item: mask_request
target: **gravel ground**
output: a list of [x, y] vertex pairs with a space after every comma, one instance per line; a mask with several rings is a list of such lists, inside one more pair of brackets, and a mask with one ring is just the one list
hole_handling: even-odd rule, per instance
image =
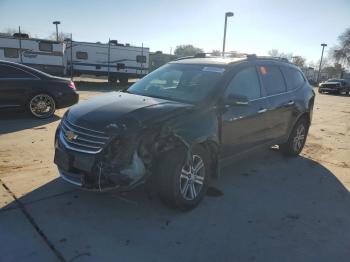
[[[350, 178], [350, 97], [321, 94], [317, 94], [314, 109], [314, 117], [306, 145], [300, 157], [290, 159], [282, 157], [277, 150], [267, 150], [247, 157], [225, 169], [221, 178], [213, 182], [213, 188], [220, 192], [217, 197], [207, 196], [198, 208], [188, 213], [181, 213], [164, 207], [155, 196], [151, 195], [142, 187], [133, 192], [121, 195], [114, 192], [99, 194], [79, 190], [58, 179], [57, 170], [53, 163], [54, 145], [54, 132], [65, 110], [58, 110], [56, 116], [49, 120], [35, 120], [22, 113], [0, 114], [0, 209], [0, 261], [113, 261], [117, 260], [128, 261], [330, 261], [350, 261], [350, 200], [349, 196]], [[79, 92], [82, 100], [111, 90], [106, 88], [97, 92], [93, 87]]]

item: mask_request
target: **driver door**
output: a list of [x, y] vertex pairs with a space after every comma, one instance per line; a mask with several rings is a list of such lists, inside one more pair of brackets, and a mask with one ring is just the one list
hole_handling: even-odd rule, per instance
[[245, 66], [236, 73], [227, 87], [224, 94], [223, 101], [228, 101], [228, 96], [244, 97], [248, 100], [247, 104], [241, 103], [225, 105], [225, 110], [221, 117], [222, 122], [221, 125], [221, 157], [225, 158], [253, 148], [268, 142], [268, 137], [267, 135], [269, 128], [268, 114], [265, 113], [269, 107], [268, 102], [263, 96], [258, 73], [256, 67], [252, 65], [250, 66]]

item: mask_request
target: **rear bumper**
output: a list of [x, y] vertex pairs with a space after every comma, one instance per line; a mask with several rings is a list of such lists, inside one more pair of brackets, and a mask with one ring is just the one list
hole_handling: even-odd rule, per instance
[[57, 102], [56, 108], [58, 109], [68, 107], [73, 105], [79, 102], [79, 94], [75, 92], [71, 92], [67, 93], [63, 93], [61, 96], [57, 96], [56, 99], [56, 104]]

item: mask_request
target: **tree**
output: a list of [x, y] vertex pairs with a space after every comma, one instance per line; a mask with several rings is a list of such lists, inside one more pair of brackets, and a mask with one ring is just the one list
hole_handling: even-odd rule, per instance
[[305, 67], [306, 59], [304, 57], [300, 56], [294, 56], [292, 57], [293, 59], [293, 63], [299, 67], [301, 68]]
[[188, 56], [192, 56], [198, 53], [204, 52], [203, 51], [203, 50], [199, 48], [192, 46], [194, 45], [187, 44], [189, 45], [180, 45], [175, 48], [174, 53], [175, 55], [179, 57]]
[[328, 65], [323, 68], [322, 71], [323, 72], [327, 73], [329, 78], [340, 78], [342, 74], [343, 69], [341, 65], [342, 64], [336, 63], [332, 66]]
[[345, 32], [341, 34], [338, 38], [339, 42], [339, 44], [331, 49], [331, 53], [333, 57], [336, 62], [341, 64], [346, 67], [350, 67], [350, 27], [345, 30]]
[[272, 49], [268, 51], [268, 54], [271, 56], [275, 57], [286, 58], [287, 60], [291, 60], [293, 56], [293, 53], [287, 53], [279, 52], [278, 49]]
[[[67, 38], [70, 38], [71, 35], [68, 33], [63, 32], [59, 32], [58, 35], [58, 41], [63, 41]], [[56, 41], [56, 32], [52, 32], [48, 37], [48, 39], [50, 39]]]
[[212, 53], [210, 53], [214, 56], [221, 56], [222, 52], [219, 50], [212, 50]]

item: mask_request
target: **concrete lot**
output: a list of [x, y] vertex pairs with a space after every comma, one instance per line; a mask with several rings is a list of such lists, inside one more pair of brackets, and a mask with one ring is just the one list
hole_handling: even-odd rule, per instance
[[[142, 187], [133, 192], [121, 195], [114, 192], [100, 194], [79, 190], [60, 180], [52, 160], [54, 131], [65, 110], [58, 110], [56, 118], [49, 120], [34, 120], [22, 113], [0, 115], [0, 226], [0, 261], [291, 261], [349, 261], [350, 251], [350, 96], [317, 95], [314, 111], [314, 118], [306, 146], [300, 157], [290, 159], [282, 157], [277, 150], [268, 150], [252, 155], [233, 164], [224, 170], [224, 176], [213, 182], [213, 187], [223, 193], [219, 197], [207, 196], [198, 208], [188, 213], [184, 213], [169, 209]], [[101, 92], [94, 91], [80, 91], [82, 101]]]

